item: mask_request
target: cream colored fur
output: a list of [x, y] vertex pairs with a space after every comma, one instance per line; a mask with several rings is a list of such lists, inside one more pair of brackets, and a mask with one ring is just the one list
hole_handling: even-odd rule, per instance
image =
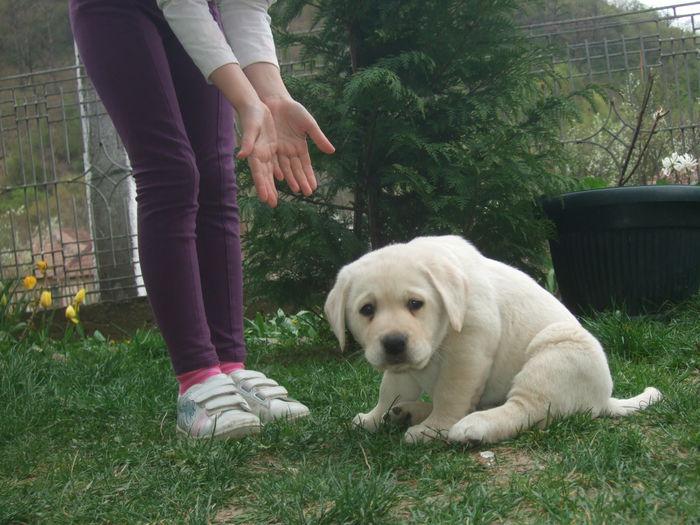
[[[368, 362], [383, 373], [377, 405], [370, 412], [358, 414], [352, 422], [373, 431], [385, 418], [412, 422], [405, 435], [406, 441], [415, 442], [441, 435], [454, 442], [496, 442], [515, 437], [520, 431], [538, 425], [543, 426], [553, 417], [588, 411], [593, 416], [624, 416], [662, 399], [659, 391], [651, 387], [629, 400], [611, 398], [613, 384], [605, 355], [598, 341], [580, 325], [576, 318], [556, 299], [523, 272], [481, 255], [471, 244], [458, 236], [420, 237], [408, 243], [393, 245], [371, 252], [341, 269], [325, 303], [326, 317], [343, 348], [346, 327], [363, 348]], [[432, 404], [418, 402], [423, 392], [432, 397]]]

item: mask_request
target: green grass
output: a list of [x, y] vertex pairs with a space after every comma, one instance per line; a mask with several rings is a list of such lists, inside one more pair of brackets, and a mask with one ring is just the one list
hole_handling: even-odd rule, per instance
[[[666, 399], [644, 412], [623, 419], [590, 419], [584, 415], [557, 421], [546, 430], [528, 431], [513, 441], [470, 449], [441, 442], [415, 446], [402, 444], [400, 428], [383, 428], [374, 435], [348, 425], [355, 412], [368, 410], [376, 399], [379, 378], [357, 350], [339, 355], [331, 341], [321, 337], [300, 346], [281, 341], [277, 344], [253, 342], [249, 365], [275, 377], [312, 408], [312, 417], [294, 424], [269, 423], [259, 437], [233, 441], [189, 442], [174, 432], [176, 385], [160, 336], [151, 332], [133, 333], [131, 343], [108, 344], [92, 338], [76, 343], [4, 342], [0, 350], [0, 523], [363, 523], [592, 523], [700, 523], [700, 300], [658, 317], [633, 318], [609, 313], [585, 322], [607, 347], [618, 396], [634, 395], [650, 384], [661, 389]], [[494, 451], [496, 460], [488, 461], [479, 455], [484, 450]]]

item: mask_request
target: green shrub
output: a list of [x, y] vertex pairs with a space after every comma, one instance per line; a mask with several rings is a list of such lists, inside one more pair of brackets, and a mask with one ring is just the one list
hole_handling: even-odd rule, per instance
[[[371, 249], [419, 235], [457, 233], [470, 239], [487, 254], [537, 274], [545, 269], [547, 224], [538, 216], [538, 198], [561, 190], [565, 183], [555, 175], [555, 166], [564, 162], [564, 152], [558, 138], [559, 123], [574, 116], [573, 95], [557, 96], [559, 78], [548, 62], [548, 53], [518, 30], [513, 17], [522, 2], [510, 1], [484, 3], [476, 0], [386, 1], [317, 0], [313, 33], [281, 32], [278, 43], [302, 47], [304, 59], [323, 64], [315, 76], [286, 78], [291, 93], [309, 108], [338, 150], [331, 156], [314, 155], [315, 169], [322, 174], [322, 189], [310, 198], [294, 196], [284, 199], [276, 210], [267, 210], [253, 199], [242, 202], [250, 228], [245, 238], [250, 295], [287, 304], [315, 304], [328, 289], [340, 266]], [[289, 0], [279, 3], [275, 18], [282, 28], [311, 1]], [[241, 180], [250, 187], [244, 171]]]
[[303, 310], [291, 315], [286, 314], [282, 309], [278, 309], [274, 314], [266, 316], [259, 312], [254, 318], [246, 318], [244, 328], [246, 340], [250, 342], [269, 342], [287, 345], [295, 345], [301, 343], [315, 342], [316, 344], [331, 340], [333, 336], [325, 320], [320, 316], [310, 311]]

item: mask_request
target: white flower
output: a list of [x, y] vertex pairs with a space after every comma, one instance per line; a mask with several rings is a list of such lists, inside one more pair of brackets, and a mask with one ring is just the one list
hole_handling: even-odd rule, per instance
[[678, 163], [677, 168], [676, 166], [677, 171], [681, 172], [690, 171], [697, 167], [698, 162], [692, 154], [686, 153], [686, 154], [679, 156]]
[[667, 177], [671, 174], [673, 167], [673, 161], [671, 157], [666, 157], [661, 161], [662, 165], [662, 171], [663, 175]]
[[[662, 165], [661, 174], [665, 177], [675, 176], [676, 182], [691, 183], [693, 178], [697, 175], [698, 165], [698, 161], [691, 153], [679, 154], [675, 152], [668, 157], [662, 159], [661, 164]], [[687, 176], [687, 181], [681, 178]]]

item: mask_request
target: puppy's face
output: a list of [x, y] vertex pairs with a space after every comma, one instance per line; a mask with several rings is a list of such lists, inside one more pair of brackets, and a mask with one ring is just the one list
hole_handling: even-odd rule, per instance
[[410, 271], [408, 267], [396, 268], [366, 268], [367, 273], [353, 285], [347, 300], [346, 317], [349, 330], [364, 349], [367, 360], [377, 369], [390, 369], [398, 371], [409, 368], [422, 368], [427, 365], [434, 350], [447, 334], [448, 322], [437, 292], [430, 284], [426, 276]]
[[[366, 358], [376, 369], [400, 371], [424, 368], [451, 328], [461, 329], [463, 309], [454, 302], [464, 303], [464, 279], [444, 264], [426, 264], [425, 256], [417, 257], [415, 253], [406, 253], [405, 245], [395, 245], [369, 254], [342, 269], [337, 281], [326, 302], [326, 315], [343, 347], [345, 325], [364, 349]], [[454, 293], [462, 290], [458, 299]]]

